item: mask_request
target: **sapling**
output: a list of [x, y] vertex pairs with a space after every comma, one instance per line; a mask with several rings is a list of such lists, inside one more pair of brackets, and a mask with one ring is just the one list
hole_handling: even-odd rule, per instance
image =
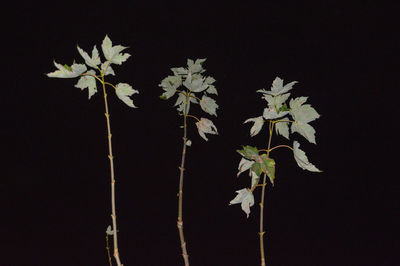
[[[195, 119], [197, 128], [199, 134], [204, 140], [208, 141], [206, 134], [218, 134], [217, 129], [211, 120], [204, 118], [199, 118], [189, 113], [191, 103], [194, 104], [200, 104], [201, 109], [211, 115], [217, 116], [216, 111], [218, 107], [215, 100], [208, 96], [211, 94], [217, 95], [217, 91], [214, 85], [215, 79], [212, 77], [202, 75], [205, 71], [202, 65], [206, 59], [199, 59], [195, 60], [187, 59], [187, 67], [171, 68], [174, 75], [168, 76], [162, 80], [159, 86], [165, 91], [159, 98], [166, 100], [177, 94], [178, 96], [174, 106], [177, 106], [178, 113], [183, 117], [183, 145], [181, 159], [181, 163], [179, 167], [179, 171], [178, 208], [178, 213], [177, 224], [184, 262], [186, 266], [189, 266], [189, 257], [184, 236], [183, 227], [183, 184], [185, 159], [187, 146], [191, 146], [192, 142], [187, 137], [187, 118]], [[197, 95], [202, 94], [201, 99]]]
[[[248, 170], [251, 178], [251, 187], [236, 191], [237, 195], [230, 203], [230, 205], [241, 203], [241, 207], [248, 217], [250, 213], [250, 207], [254, 205], [255, 200], [253, 194], [256, 188], [261, 187], [260, 216], [259, 233], [260, 247], [261, 265], [266, 265], [264, 251], [264, 242], [263, 237], [265, 233], [263, 225], [264, 198], [267, 181], [267, 175], [271, 185], [274, 186], [275, 172], [275, 160], [269, 156], [273, 150], [280, 148], [287, 148], [293, 151], [294, 158], [300, 168], [314, 172], [322, 172], [311, 163], [310, 163], [304, 151], [299, 148], [300, 144], [296, 141], [293, 142], [293, 146], [285, 145], [279, 145], [271, 147], [272, 136], [275, 128], [275, 133], [284, 137], [289, 140], [289, 124], [292, 134], [296, 132], [303, 136], [310, 142], [316, 144], [315, 137], [315, 129], [308, 123], [320, 117], [316, 110], [308, 104], [303, 104], [307, 101], [308, 97], [299, 97], [290, 99], [288, 107], [286, 103], [290, 95], [289, 91], [291, 90], [296, 81], [283, 85], [283, 80], [276, 76], [270, 91], [264, 89], [256, 91], [263, 94], [262, 98], [267, 101], [267, 106], [264, 110], [262, 115], [254, 118], [247, 119], [244, 123], [254, 122], [250, 130], [250, 135], [255, 136], [260, 132], [264, 124], [268, 123], [268, 138], [267, 147], [260, 149], [250, 146], [243, 146], [242, 149], [237, 151], [242, 157], [239, 163], [238, 172], [237, 176]], [[261, 184], [259, 184], [261, 175], [263, 179]]]
[[104, 56], [106, 60], [102, 63], [96, 46], [94, 46], [91, 56], [78, 46], [77, 49], [84, 60], [86, 64], [78, 64], [74, 62], [71, 66], [58, 64], [54, 61], [57, 70], [47, 74], [48, 77], [55, 78], [80, 78], [75, 86], [81, 90], [88, 89], [88, 98], [90, 99], [97, 91], [97, 80], [101, 84], [103, 92], [106, 122], [107, 127], [108, 149], [108, 156], [110, 165], [111, 185], [111, 210], [112, 226], [108, 226], [106, 233], [107, 245], [107, 251], [109, 259], [109, 263], [111, 266], [111, 259], [108, 244], [108, 236], [113, 235], [113, 254], [117, 265], [122, 266], [118, 249], [116, 204], [115, 203], [115, 191], [114, 158], [112, 148], [110, 118], [110, 114], [107, 99], [107, 95], [106, 86], [110, 87], [115, 90], [117, 97], [130, 107], [137, 108], [129, 97], [139, 92], [126, 83], [119, 83], [115, 85], [105, 81], [105, 76], [110, 75], [116, 76], [111, 64], [115, 64], [120, 65], [130, 57], [129, 53], [120, 53], [127, 48], [120, 45], [113, 46], [110, 39], [106, 34], [101, 46]]

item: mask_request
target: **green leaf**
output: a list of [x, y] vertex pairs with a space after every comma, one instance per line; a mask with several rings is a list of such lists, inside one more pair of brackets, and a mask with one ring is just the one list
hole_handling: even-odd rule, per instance
[[250, 207], [254, 205], [254, 197], [250, 189], [245, 188], [235, 192], [239, 194], [232, 200], [231, 200], [229, 205], [231, 205], [241, 203], [241, 207], [244, 212], [246, 213], [248, 219], [250, 212]]
[[201, 101], [200, 100], [200, 105], [203, 111], [204, 111], [212, 115], [217, 116], [216, 111], [216, 110], [218, 107], [215, 100], [207, 96], [203, 95]]
[[116, 86], [116, 93], [119, 99], [121, 99], [124, 103], [133, 108], [137, 108], [133, 103], [133, 101], [128, 97], [136, 93], [140, 93], [138, 91], [133, 89], [129, 84], [123, 83], [118, 83]]
[[274, 184], [275, 174], [275, 161], [271, 158], [269, 158], [266, 154], [262, 154], [261, 156], [262, 160], [262, 171], [267, 174], [272, 184]]
[[290, 111], [290, 107], [289, 109], [286, 104], [284, 104], [279, 108], [278, 113], [288, 111]]
[[276, 77], [272, 84], [271, 91], [268, 91], [264, 89], [256, 91], [259, 92], [260, 92], [264, 94], [267, 94], [275, 96], [278, 95], [285, 93], [290, 90], [292, 89], [293, 85], [297, 83], [297, 81], [294, 81], [289, 83], [284, 86], [283, 85], [283, 80], [278, 77]]
[[253, 172], [258, 176], [260, 176], [263, 171], [262, 167], [263, 167], [261, 163], [258, 162], [254, 162], [251, 167], [251, 171]]
[[[94, 95], [97, 91], [96, 81], [94, 77], [92, 76], [86, 75], [82, 75], [75, 86], [76, 87], [81, 89], [82, 90], [86, 88], [88, 88], [88, 99], [90, 99], [92, 95]], [[88, 74], [95, 75], [96, 74], [94, 70], [89, 70], [91, 71], [86, 72], [86, 74]]]
[[314, 172], [323, 172], [317, 168], [311, 163], [309, 162], [307, 157], [304, 151], [299, 148], [300, 146], [300, 144], [296, 141], [294, 141], [293, 145], [293, 149], [294, 157], [299, 167], [303, 169], [304, 170], [306, 170]]
[[63, 67], [69, 71], [73, 72], [72, 71], [72, 68], [66, 64], [64, 64]]
[[92, 51], [92, 55], [90, 58], [89, 56], [85, 51], [78, 46], [77, 47], [78, 51], [85, 61], [86, 65], [90, 66], [90, 67], [98, 69], [97, 68], [97, 64], [98, 66], [101, 62], [97, 48], [95, 45]]
[[129, 48], [120, 45], [112, 46], [112, 42], [108, 36], [106, 35], [103, 41], [102, 46], [102, 50], [104, 55], [106, 59], [112, 63], [120, 65], [128, 59], [131, 55], [127, 53], [120, 53], [127, 48]]
[[197, 125], [198, 131], [200, 136], [207, 141], [208, 141], [207, 136], [206, 138], [205, 134], [211, 134], [218, 135], [217, 129], [211, 120], [205, 118], [201, 118], [200, 121], [196, 122], [196, 127]]
[[262, 128], [263, 124], [264, 124], [264, 120], [262, 116], [258, 116], [260, 117], [250, 118], [248, 119], [243, 123], [254, 122], [253, 126], [251, 127], [250, 132], [251, 137], [252, 137], [258, 134]]
[[242, 146], [244, 147], [240, 150], [237, 150], [237, 152], [247, 159], [255, 161], [259, 156], [259, 152], [257, 148], [247, 145], [248, 146]]
[[64, 65], [59, 64], [54, 61], [54, 64], [58, 70], [55, 71], [47, 74], [48, 77], [55, 78], [74, 78], [79, 76], [87, 70], [87, 67], [83, 64], [78, 64], [74, 63], [72, 66]]

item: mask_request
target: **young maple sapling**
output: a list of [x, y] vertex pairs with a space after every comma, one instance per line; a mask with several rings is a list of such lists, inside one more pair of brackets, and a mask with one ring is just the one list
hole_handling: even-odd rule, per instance
[[[111, 185], [111, 210], [112, 226], [108, 226], [106, 233], [106, 238], [108, 241], [108, 235], [113, 235], [113, 254], [116, 261], [117, 265], [122, 266], [118, 249], [117, 232], [117, 221], [115, 199], [115, 188], [114, 165], [114, 158], [112, 150], [110, 116], [107, 98], [106, 85], [114, 89], [117, 97], [130, 107], [137, 108], [129, 97], [139, 92], [126, 83], [119, 83], [115, 85], [105, 81], [105, 76], [110, 75], [116, 76], [111, 64], [115, 64], [120, 65], [130, 57], [129, 53], [120, 53], [127, 48], [120, 45], [112, 46], [112, 42], [106, 34], [101, 46], [104, 56], [106, 60], [102, 64], [96, 45], [92, 51], [92, 55], [90, 56], [78, 46], [76, 47], [83, 58], [86, 64], [78, 64], [74, 62], [71, 66], [58, 64], [54, 61], [57, 70], [47, 74], [48, 77], [55, 78], [80, 78], [75, 86], [81, 90], [88, 89], [88, 98], [90, 99], [97, 91], [97, 85], [96, 80], [101, 83], [104, 97], [105, 113], [107, 127], [108, 149], [109, 153], [108, 156], [110, 165]], [[110, 265], [112, 264], [107, 241], [107, 251]], [[91, 68], [89, 71], [87, 67]]]
[[[217, 91], [213, 84], [216, 80], [209, 76], [202, 76], [205, 71], [202, 65], [206, 59], [199, 59], [195, 60], [187, 59], [187, 68], [182, 67], [176, 68], [171, 68], [174, 75], [165, 77], [159, 85], [165, 92], [159, 98], [166, 100], [178, 93], [178, 97], [175, 104], [180, 115], [183, 116], [183, 146], [182, 150], [181, 163], [179, 168], [180, 172], [178, 195], [178, 214], [177, 223], [182, 251], [182, 255], [186, 266], [189, 266], [189, 257], [186, 246], [183, 230], [183, 216], [182, 212], [183, 192], [183, 186], [184, 168], [186, 152], [186, 147], [191, 145], [191, 141], [187, 137], [187, 118], [191, 118], [197, 121], [196, 124], [198, 132], [203, 139], [208, 141], [206, 134], [218, 134], [217, 129], [211, 120], [204, 118], [199, 118], [193, 115], [189, 114], [190, 104], [200, 104], [201, 109], [211, 115], [217, 116], [216, 111], [218, 107], [215, 100], [207, 95], [213, 94], [217, 95]], [[202, 97], [195, 96], [202, 93]]]
[[[275, 161], [270, 156], [270, 152], [278, 148], [287, 148], [293, 151], [294, 158], [300, 168], [314, 172], [321, 172], [308, 159], [304, 151], [299, 148], [300, 146], [299, 142], [294, 141], [292, 147], [287, 145], [278, 145], [271, 148], [271, 143], [274, 127], [276, 134], [281, 135], [289, 140], [289, 123], [290, 125], [291, 133], [297, 132], [304, 137], [310, 142], [316, 144], [315, 137], [315, 129], [308, 123], [320, 117], [316, 110], [308, 104], [304, 104], [308, 97], [299, 97], [289, 100], [289, 108], [286, 103], [290, 95], [289, 90], [291, 90], [296, 81], [283, 85], [283, 80], [278, 77], [276, 77], [272, 84], [271, 90], [258, 90], [258, 92], [263, 94], [262, 98], [267, 101], [267, 106], [264, 110], [263, 115], [253, 118], [247, 119], [244, 123], [252, 122], [254, 123], [250, 130], [250, 135], [253, 136], [257, 135], [263, 127], [264, 123], [268, 122], [269, 135], [266, 149], [258, 149], [257, 147], [245, 146], [238, 152], [242, 157], [239, 163], [238, 172], [237, 176], [248, 170], [251, 178], [251, 188], [246, 188], [236, 191], [237, 195], [230, 203], [230, 205], [241, 203], [241, 207], [248, 217], [250, 213], [250, 207], [254, 205], [254, 199], [253, 192], [258, 187], [262, 187], [260, 206], [260, 222], [259, 229], [261, 265], [265, 265], [264, 245], [263, 238], [264, 232], [263, 223], [264, 197], [266, 184], [266, 177], [268, 176], [271, 184], [274, 185], [275, 173]], [[260, 185], [259, 181], [262, 173], [263, 179]], [[292, 119], [288, 117], [290, 115]]]

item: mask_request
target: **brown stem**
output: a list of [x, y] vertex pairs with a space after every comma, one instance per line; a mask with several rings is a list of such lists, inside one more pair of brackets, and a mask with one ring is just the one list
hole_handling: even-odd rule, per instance
[[185, 266], [189, 266], [189, 256], [187, 252], [185, 238], [184, 240], [183, 223], [182, 207], [183, 197], [183, 189], [184, 167], [186, 151], [187, 133], [187, 118], [186, 109], [188, 101], [188, 97], [187, 97], [185, 106], [184, 115], [184, 129], [183, 144], [181, 160], [181, 164], [179, 168], [180, 172], [179, 188], [178, 197], [179, 197], [178, 204], [178, 214], [177, 225], [179, 233], [180, 240], [182, 251], [182, 255], [184, 260]]
[[265, 263], [264, 244], [263, 237], [265, 233], [263, 226], [264, 218], [263, 214], [264, 208], [264, 197], [265, 193], [266, 177], [266, 173], [264, 173], [263, 180], [262, 190], [260, 208], [260, 229], [259, 233], [260, 241], [261, 262], [261, 266], [265, 266], [266, 265]]
[[106, 247], [108, 259], [109, 261], [109, 265], [112, 266], [112, 259], [110, 253], [109, 242], [109, 238], [107, 232], [106, 235]]
[[119, 255], [118, 248], [117, 228], [115, 200], [115, 187], [114, 166], [112, 149], [112, 145], [111, 136], [112, 138], [110, 123], [110, 116], [108, 108], [107, 95], [105, 87], [104, 76], [102, 76], [102, 82], [104, 98], [105, 108], [105, 113], [107, 125], [108, 141], [108, 145], [109, 153], [108, 157], [110, 162], [111, 182], [111, 200], [112, 214], [111, 214], [113, 229], [113, 240], [114, 250], [113, 254], [118, 266], [122, 266]]
[[[264, 198], [265, 194], [266, 178], [267, 174], [265, 173], [264, 172], [263, 180], [261, 197], [260, 210], [260, 232], [259, 230], [260, 246], [261, 266], [265, 266], [266, 264], [265, 260], [264, 243], [264, 239], [263, 237], [265, 233], [263, 225], [264, 221], [264, 214], [263, 216], [264, 210]], [[269, 154], [272, 149], [269, 147], [271, 147], [271, 143], [273, 130], [274, 124], [270, 120], [269, 125], [269, 136], [267, 152], [267, 157], [269, 157]]]

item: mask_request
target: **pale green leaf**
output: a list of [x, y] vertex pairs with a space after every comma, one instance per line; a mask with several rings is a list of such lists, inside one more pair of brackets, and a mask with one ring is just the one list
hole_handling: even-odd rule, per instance
[[[276, 125], [275, 126], [276, 134], [279, 134], [283, 136], [288, 139], [289, 139], [289, 128], [288, 126], [289, 122], [278, 122], [274, 124]], [[284, 117], [283, 120], [285, 120]]]
[[86, 72], [86, 74], [91, 74], [89, 75], [82, 75], [78, 81], [78, 83], [74, 86], [81, 89], [82, 90], [84, 90], [86, 87], [88, 90], [88, 98], [90, 99], [92, 95], [94, 95], [97, 91], [96, 80], [93, 76], [89, 76], [92, 75], [94, 75], [96, 74], [94, 70], [89, 70], [91, 71]]
[[171, 68], [171, 71], [173, 71], [174, 75], [186, 75], [188, 74], [188, 70], [182, 67], [177, 67], [179, 68]]
[[108, 61], [107, 61], [101, 64], [101, 72], [105, 74], [103, 75], [111, 75], [115, 76], [115, 73], [111, 66], [111, 63]]
[[290, 112], [292, 116], [295, 121], [300, 121], [304, 123], [308, 123], [320, 117], [320, 116], [316, 111], [311, 105], [307, 104], [304, 105], [308, 97], [297, 97], [299, 98], [291, 99], [289, 103], [291, 111]]
[[249, 189], [245, 188], [237, 191], [235, 192], [239, 194], [234, 198], [234, 199], [230, 201], [230, 205], [241, 203], [241, 207], [244, 212], [246, 213], [248, 219], [250, 212], [250, 207], [254, 205], [254, 197], [252, 193]]
[[108, 235], [113, 235], [114, 233], [110, 224], [107, 228], [106, 233]]
[[192, 66], [194, 63], [195, 62], [191, 59], [187, 59], [187, 63], [188, 67]]
[[239, 163], [238, 169], [239, 171], [237, 174], [238, 177], [239, 175], [247, 170], [249, 170], [252, 165], [254, 162], [255, 161], [251, 161], [246, 159], [242, 157], [240, 162]]
[[293, 145], [294, 153], [294, 157], [299, 167], [303, 169], [304, 170], [306, 170], [314, 172], [323, 172], [317, 168], [311, 163], [309, 162], [307, 157], [304, 151], [299, 148], [300, 146], [300, 144], [296, 141], [294, 141]]
[[212, 77], [208, 76], [207, 78], [206, 76], [205, 82], [209, 85], [213, 84], [216, 80]]
[[283, 85], [283, 80], [278, 77], [276, 77], [272, 84], [270, 92], [264, 89], [256, 91], [265, 94], [267, 94], [275, 96], [278, 95], [285, 93], [290, 90], [292, 89], [293, 85], [297, 83], [297, 81], [294, 81], [289, 83], [284, 86]]
[[218, 107], [215, 100], [207, 96], [203, 95], [201, 101], [200, 100], [200, 105], [202, 109], [203, 110], [208, 113], [212, 115], [217, 116], [216, 111], [216, 110]]
[[78, 46], [77, 47], [77, 48], [80, 54], [84, 59], [86, 64], [87, 65], [93, 68], [96, 68], [97, 70], [97, 64], [98, 66], [101, 62], [97, 48], [95, 45], [92, 51], [92, 55], [91, 57], [82, 49]]
[[306, 123], [304, 123], [300, 121], [296, 121], [296, 122], [291, 124], [291, 129], [292, 133], [297, 132], [307, 139], [310, 143], [312, 143], [316, 144], [315, 135], [315, 129], [310, 125]]
[[273, 108], [278, 112], [279, 110], [288, 98], [289, 98], [290, 94], [291, 93], [287, 93], [285, 94], [274, 96], [266, 94], [264, 94], [262, 98], [263, 98], [267, 101], [268, 105], [268, 107]]
[[106, 35], [103, 41], [102, 46], [102, 50], [106, 59], [112, 63], [120, 65], [127, 60], [130, 56], [130, 54], [126, 53], [120, 53], [124, 50], [129, 47], [125, 47], [120, 45], [112, 46], [112, 42], [108, 36]]
[[250, 132], [251, 137], [257, 135], [260, 131], [261, 130], [264, 123], [264, 120], [262, 116], [258, 116], [260, 117], [250, 118], [248, 119], [243, 123], [254, 122], [253, 126], [251, 127]]
[[58, 70], [55, 71], [47, 74], [48, 77], [55, 78], [74, 78], [79, 76], [87, 70], [87, 69], [86, 65], [82, 64], [77, 64], [75, 62], [72, 66], [64, 65], [59, 64], [54, 61], [54, 64]]
[[280, 118], [288, 114], [290, 112], [288, 111], [282, 111], [278, 114], [276, 109], [273, 107], [266, 107], [264, 110], [263, 115], [264, 119], [266, 119], [267, 120]]
[[197, 125], [198, 131], [200, 136], [207, 141], [208, 141], [207, 136], [206, 138], [205, 134], [213, 134], [217, 135], [218, 134], [217, 129], [211, 120], [205, 118], [201, 118], [200, 121], [196, 122], [196, 127]]
[[218, 94], [216, 87], [213, 85], [208, 85], [208, 87], [206, 91], [206, 93], [213, 94], [219, 95]]
[[251, 185], [252, 187], [257, 184], [260, 178], [261, 177], [257, 175], [254, 171], [250, 171], [251, 183]]
[[124, 103], [133, 108], [137, 108], [133, 103], [132, 99], [129, 98], [129, 96], [131, 96], [136, 93], [140, 93], [138, 91], [133, 89], [129, 84], [123, 83], [118, 83], [116, 86], [116, 93], [119, 99], [121, 99]]

